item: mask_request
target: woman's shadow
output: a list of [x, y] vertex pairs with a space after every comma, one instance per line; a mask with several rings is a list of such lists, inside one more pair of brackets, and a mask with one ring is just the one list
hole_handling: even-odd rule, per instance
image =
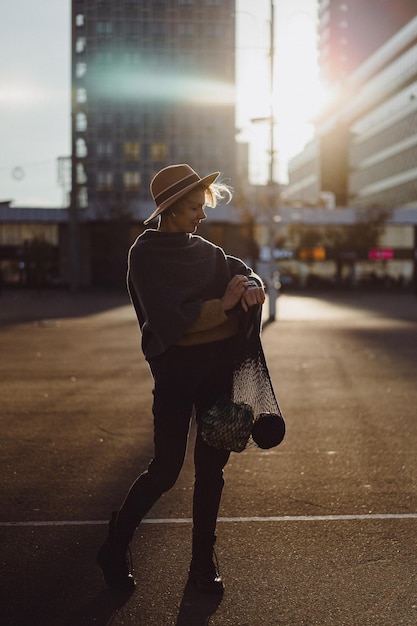
[[65, 622], [65, 626], [90, 626], [93, 624], [100, 626], [105, 626], [110, 623], [119, 610], [124, 606], [132, 595], [134, 591], [124, 592], [120, 592], [106, 589], [71, 613], [69, 619]]
[[176, 623], [176, 626], [207, 626], [211, 617], [217, 610], [223, 598], [223, 594], [204, 594], [198, 591], [192, 583], [188, 582], [184, 590]]
[[[134, 592], [117, 592], [105, 589], [92, 599], [74, 611], [66, 622], [64, 626], [90, 626], [94, 624], [105, 626], [111, 623], [116, 615], [129, 600]], [[215, 613], [223, 598], [222, 594], [204, 594], [198, 591], [193, 585], [188, 582], [184, 589], [177, 619], [176, 626], [207, 626], [211, 616]]]

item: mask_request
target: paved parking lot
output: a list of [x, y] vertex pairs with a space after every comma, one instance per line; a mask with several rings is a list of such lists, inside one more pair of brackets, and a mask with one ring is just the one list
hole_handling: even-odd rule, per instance
[[271, 451], [250, 450], [233, 455], [226, 471], [226, 484], [218, 528], [218, 556], [227, 591], [221, 601], [195, 593], [186, 587], [191, 528], [192, 459], [190, 452], [177, 485], [157, 503], [131, 543], [138, 589], [128, 598], [107, 591], [95, 563], [95, 553], [106, 532], [105, 525], [111, 509], [116, 508], [130, 483], [151, 458], [151, 376], [140, 352], [140, 335], [125, 294], [92, 293], [88, 294], [3, 292], [0, 298], [1, 417], [0, 464], [2, 476], [0, 561], [1, 565], [0, 616], [1, 624], [50, 626], [96, 624], [151, 626], [396, 626], [417, 624], [417, 489], [417, 385], [417, 299], [411, 294], [351, 294], [282, 295], [277, 302], [278, 320], [264, 328], [263, 339], [270, 370], [287, 423], [287, 435], [282, 445]]

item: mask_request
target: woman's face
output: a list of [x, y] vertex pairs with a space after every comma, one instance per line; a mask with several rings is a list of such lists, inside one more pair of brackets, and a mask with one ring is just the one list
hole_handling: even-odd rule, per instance
[[164, 218], [161, 222], [159, 230], [167, 232], [171, 232], [194, 233], [197, 229], [200, 223], [206, 218], [206, 214], [204, 210], [205, 200], [205, 193], [204, 189], [197, 188], [178, 201], [174, 208], [169, 208]]

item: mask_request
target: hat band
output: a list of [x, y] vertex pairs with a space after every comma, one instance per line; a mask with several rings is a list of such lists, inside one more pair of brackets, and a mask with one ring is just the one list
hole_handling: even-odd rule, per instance
[[154, 199], [157, 206], [158, 206], [167, 200], [172, 196], [185, 189], [191, 184], [195, 182], [199, 182], [201, 180], [197, 174], [192, 173], [179, 181], [175, 184], [170, 187], [157, 195]]

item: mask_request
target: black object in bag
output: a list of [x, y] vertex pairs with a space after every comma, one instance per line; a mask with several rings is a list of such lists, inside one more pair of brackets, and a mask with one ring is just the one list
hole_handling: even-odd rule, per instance
[[281, 443], [285, 435], [286, 427], [284, 419], [280, 413], [261, 413], [257, 418], [253, 425], [251, 435], [254, 442], [259, 448], [266, 449], [275, 447]]

